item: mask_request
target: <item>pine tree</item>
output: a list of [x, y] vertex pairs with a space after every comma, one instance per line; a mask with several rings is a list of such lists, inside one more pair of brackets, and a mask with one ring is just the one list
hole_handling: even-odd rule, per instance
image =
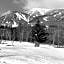
[[38, 45], [40, 43], [42, 43], [46, 41], [49, 34], [47, 33], [45, 29], [46, 27], [47, 26], [43, 25], [41, 27], [40, 22], [38, 19], [37, 24], [34, 24], [36, 25], [32, 27], [32, 38], [33, 40], [38, 42], [38, 44], [36, 42], [35, 46], [37, 44]]

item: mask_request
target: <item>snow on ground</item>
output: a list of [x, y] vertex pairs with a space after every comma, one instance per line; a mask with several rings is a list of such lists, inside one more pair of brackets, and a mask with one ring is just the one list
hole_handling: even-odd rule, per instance
[[[13, 41], [15, 42], [11, 41], [2, 41], [2, 44], [0, 44], [0, 50], [1, 48], [0, 53], [0, 64], [64, 64], [64, 49], [62, 48], [54, 48], [53, 46], [47, 45], [42, 45], [41, 43], [40, 47], [34, 47], [34, 44], [26, 42], [20, 42], [16, 41], [18, 42]], [[13, 44], [15, 46], [12, 46], [12, 42]], [[6, 43], [3, 43], [4, 42]]]

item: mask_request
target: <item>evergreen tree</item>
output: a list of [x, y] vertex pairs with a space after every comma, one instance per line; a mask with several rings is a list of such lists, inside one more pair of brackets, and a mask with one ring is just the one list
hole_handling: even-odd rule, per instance
[[40, 22], [38, 19], [37, 24], [34, 24], [36, 25], [32, 27], [32, 38], [33, 40], [38, 42], [41, 43], [45, 42], [46, 41], [49, 34], [47, 33], [45, 28], [47, 27], [44, 25], [42, 25], [41, 27]]

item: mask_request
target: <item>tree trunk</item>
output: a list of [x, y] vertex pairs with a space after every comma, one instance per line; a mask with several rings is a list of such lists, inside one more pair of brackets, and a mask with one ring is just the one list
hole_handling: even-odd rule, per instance
[[22, 32], [22, 40], [23, 42], [24, 31], [23, 29]]
[[35, 42], [35, 47], [39, 47], [40, 43], [36, 41]]
[[29, 31], [27, 31], [26, 36], [26, 42], [28, 42], [29, 35]]
[[55, 40], [56, 32], [54, 32], [53, 37], [53, 45], [54, 47]]

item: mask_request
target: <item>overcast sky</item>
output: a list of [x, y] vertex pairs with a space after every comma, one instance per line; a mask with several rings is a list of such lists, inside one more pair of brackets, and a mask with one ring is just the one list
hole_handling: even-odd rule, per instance
[[0, 0], [0, 14], [9, 10], [18, 10], [27, 9], [25, 10], [29, 9], [29, 10], [33, 8], [52, 8], [50, 9], [55, 8], [64, 8], [64, 0]]

